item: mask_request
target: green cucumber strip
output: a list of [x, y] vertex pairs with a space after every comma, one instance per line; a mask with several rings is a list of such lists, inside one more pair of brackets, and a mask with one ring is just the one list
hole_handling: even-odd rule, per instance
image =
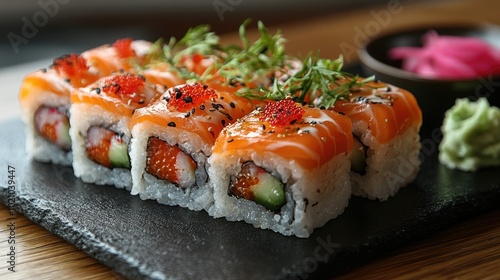
[[259, 173], [258, 177], [259, 183], [253, 186], [252, 186], [251, 190], [254, 197], [254, 201], [259, 204], [272, 211], [278, 210], [286, 203], [286, 199], [283, 184], [277, 179], [273, 176], [267, 173]]
[[354, 138], [354, 145], [351, 156], [351, 170], [362, 175], [366, 173], [366, 148], [355, 136]]
[[114, 136], [111, 140], [110, 145], [109, 152], [108, 154], [112, 167], [125, 168], [130, 168], [130, 162], [128, 154], [128, 146], [125, 142], [117, 140]]
[[71, 139], [69, 134], [69, 130], [70, 126], [67, 118], [57, 123], [56, 126], [57, 144], [64, 149], [68, 150], [71, 149]]

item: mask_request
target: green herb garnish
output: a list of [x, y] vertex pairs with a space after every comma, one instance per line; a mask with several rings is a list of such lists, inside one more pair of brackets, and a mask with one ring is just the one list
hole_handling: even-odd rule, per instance
[[287, 79], [283, 81], [279, 79], [275, 79], [272, 86], [267, 88], [263, 87], [259, 88], [260, 94], [257, 94], [250, 89], [242, 89], [238, 92], [245, 97], [278, 100], [289, 98], [301, 103], [314, 105], [327, 108], [333, 107], [336, 101], [340, 99], [346, 99], [352, 91], [365, 85], [365, 83], [374, 80], [373, 76], [360, 80], [359, 75], [355, 75], [342, 71], [343, 61], [342, 57], [332, 60], [309, 55], [303, 62], [301, 68]]
[[213, 32], [211, 32], [208, 25], [202, 25], [189, 29], [183, 37], [179, 41], [175, 37], [171, 37], [167, 45], [161, 38], [155, 42], [150, 49], [145, 62], [144, 67], [150, 67], [155, 64], [167, 63], [172, 70], [177, 72], [181, 78], [188, 80], [191, 79], [201, 79], [197, 74], [190, 71], [182, 65], [182, 59], [190, 55], [211, 56], [219, 55], [222, 50], [222, 48], [219, 43], [219, 37]]
[[271, 75], [278, 71], [283, 71], [288, 59], [285, 53], [285, 40], [282, 36], [279, 31], [275, 35], [270, 35], [268, 30], [260, 20], [258, 23], [258, 28], [260, 37], [251, 45], [246, 34], [246, 27], [251, 21], [247, 20], [240, 26], [239, 33], [243, 47], [233, 46], [226, 47], [224, 56], [217, 66], [217, 73], [225, 79], [227, 83], [244, 85], [250, 82], [254, 82]]

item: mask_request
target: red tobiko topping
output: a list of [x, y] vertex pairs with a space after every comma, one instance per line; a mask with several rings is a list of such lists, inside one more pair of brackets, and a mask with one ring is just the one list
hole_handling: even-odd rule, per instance
[[193, 84], [187, 84], [180, 87], [174, 87], [169, 90], [170, 96], [168, 99], [168, 105], [175, 108], [175, 110], [180, 111], [185, 111], [198, 106], [204, 103], [205, 101], [217, 98], [218, 96], [215, 90], [205, 85], [198, 83]]
[[87, 61], [80, 55], [72, 53], [68, 55], [64, 55], [53, 60], [53, 68], [60, 74], [64, 74], [71, 77], [83, 72], [87, 72], [88, 70]]
[[266, 121], [275, 126], [286, 126], [292, 124], [301, 119], [305, 111], [302, 107], [297, 105], [297, 103], [292, 100], [287, 99], [267, 104], [264, 110], [260, 116], [260, 121]]
[[[112, 94], [121, 95], [122, 97], [127, 96], [132, 98], [132, 101], [140, 103], [141, 96], [138, 92], [140, 88], [144, 86], [145, 82], [145, 78], [143, 76], [130, 74], [123, 74], [119, 75], [115, 75], [110, 77], [111, 78], [106, 79], [105, 84], [102, 88], [103, 91], [108, 94]], [[136, 97], [135, 99], [132, 97]]]
[[135, 56], [135, 52], [132, 48], [131, 45], [133, 40], [130, 38], [125, 38], [123, 39], [119, 39], [113, 43], [113, 47], [114, 47], [119, 57], [124, 58]]

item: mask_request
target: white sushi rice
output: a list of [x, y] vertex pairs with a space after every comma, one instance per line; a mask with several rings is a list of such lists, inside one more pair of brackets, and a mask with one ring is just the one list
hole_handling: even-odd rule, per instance
[[[155, 200], [159, 203], [174, 206], [179, 206], [198, 211], [206, 208], [213, 203], [213, 197], [211, 189], [207, 185], [207, 179], [206, 167], [207, 157], [211, 152], [211, 147], [207, 144], [195, 133], [181, 129], [167, 126], [161, 126], [146, 121], [136, 124], [132, 129], [132, 136], [130, 156], [132, 160], [132, 173], [133, 187], [130, 194], [139, 195], [142, 200]], [[177, 185], [158, 178], [146, 172], [147, 156], [147, 145], [149, 137], [157, 137], [171, 145], [178, 145], [181, 150], [192, 157], [197, 164], [197, 169], [195, 170], [196, 180], [196, 186], [184, 189], [179, 188]]]
[[419, 155], [421, 146], [418, 126], [414, 126], [410, 128], [403, 134], [397, 136], [387, 143], [380, 144], [371, 133], [366, 124], [367, 123], [358, 122], [353, 125], [353, 133], [359, 136], [363, 144], [368, 147], [367, 152], [366, 165], [366, 174], [362, 175], [351, 171], [353, 195], [365, 197], [371, 199], [377, 199], [383, 201], [396, 194], [400, 188], [409, 184], [415, 179], [420, 168], [420, 162]]
[[[303, 238], [309, 237], [315, 228], [323, 226], [327, 222], [341, 214], [347, 206], [351, 195], [351, 189], [349, 177], [350, 162], [348, 154], [336, 156], [319, 168], [312, 170], [306, 170], [297, 165], [294, 161], [290, 162], [270, 152], [261, 153], [254, 151], [247, 153], [241, 150], [237, 153], [230, 156], [215, 154], [209, 159], [209, 171], [210, 185], [214, 190], [214, 204], [208, 210], [209, 214], [215, 217], [224, 217], [230, 221], [244, 221], [262, 229], [270, 229], [284, 235], [293, 235]], [[272, 170], [271, 174], [285, 183], [286, 204], [276, 213], [250, 200], [235, 197], [228, 194], [228, 188], [230, 184], [230, 177], [240, 173], [242, 162], [251, 161], [269, 171]]]
[[73, 105], [70, 110], [70, 135], [72, 139], [73, 161], [73, 167], [75, 176], [81, 178], [81, 180], [87, 183], [94, 183], [100, 185], [113, 185], [118, 188], [124, 188], [131, 191], [132, 185], [132, 180], [130, 170], [123, 168], [109, 168], [96, 163], [87, 157], [85, 145], [85, 141], [89, 127], [96, 126], [106, 128], [119, 133], [123, 133], [123, 139], [125, 143], [130, 143], [129, 119], [120, 115], [117, 115], [104, 110], [103, 108], [97, 105], [79, 103]]

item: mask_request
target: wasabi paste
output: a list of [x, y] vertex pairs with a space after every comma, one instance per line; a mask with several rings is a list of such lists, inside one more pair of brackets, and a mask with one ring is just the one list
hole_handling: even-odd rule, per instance
[[480, 98], [476, 102], [472, 102], [467, 99], [458, 99], [453, 107], [446, 112], [444, 121], [442, 126], [443, 138], [439, 148], [439, 161], [450, 168], [468, 171], [475, 171], [482, 167], [500, 165], [500, 109], [496, 107], [490, 106], [486, 98]]

